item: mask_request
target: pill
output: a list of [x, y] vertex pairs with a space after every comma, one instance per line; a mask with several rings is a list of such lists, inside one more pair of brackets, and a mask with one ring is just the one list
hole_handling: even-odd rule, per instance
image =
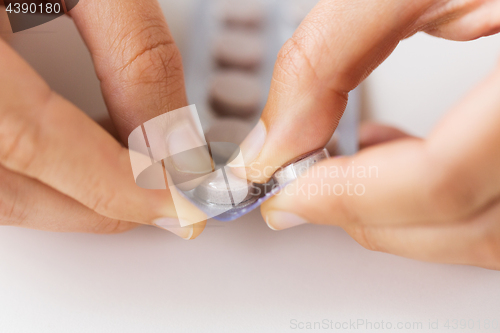
[[[219, 118], [214, 122], [205, 135], [206, 139], [210, 144], [212, 155], [214, 159], [223, 163], [228, 164], [236, 158], [240, 152], [239, 147], [242, 142], [251, 131], [253, 127], [251, 122], [249, 122], [233, 118]], [[229, 144], [221, 144], [223, 143], [231, 143]]]
[[208, 142], [226, 142], [233, 143], [237, 145], [241, 144], [246, 137], [251, 131], [253, 128], [252, 123], [243, 120], [232, 118], [218, 118], [212, 125], [206, 133], [205, 136]]
[[262, 100], [262, 94], [258, 77], [249, 73], [235, 70], [224, 70], [214, 75], [210, 86], [209, 101], [211, 106], [216, 113], [223, 116], [229, 116], [247, 118], [257, 114]]
[[232, 30], [227, 30], [220, 34], [215, 41], [215, 45], [213, 50], [213, 54], [216, 61], [221, 67], [234, 67], [249, 70], [256, 70], [262, 63], [264, 56], [264, 48], [263, 41], [259, 34], [254, 32], [237, 29], [230, 29]]
[[219, 7], [221, 19], [229, 26], [236, 27], [257, 28], [263, 25], [265, 18], [265, 11], [263, 5], [260, 1], [238, 0], [223, 0], [219, 2]]
[[224, 168], [226, 177], [224, 177], [223, 170], [219, 169], [195, 189], [194, 194], [199, 200], [209, 204], [222, 205], [237, 205], [253, 198], [252, 184], [246, 180], [238, 177], [231, 173], [228, 168]]

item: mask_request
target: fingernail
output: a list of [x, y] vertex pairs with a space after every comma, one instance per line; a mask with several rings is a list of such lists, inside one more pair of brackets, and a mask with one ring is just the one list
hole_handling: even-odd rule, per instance
[[180, 124], [173, 132], [169, 134], [167, 142], [168, 146], [169, 158], [163, 160], [166, 169], [172, 181], [169, 185], [175, 185], [180, 189], [184, 191], [188, 191], [197, 187], [212, 171], [212, 161], [209, 152], [208, 147], [195, 128], [189, 123], [184, 124]]
[[278, 231], [287, 229], [291, 228], [308, 223], [306, 220], [292, 213], [279, 211], [270, 211], [266, 216], [266, 222], [269, 227], [273, 230]]
[[204, 175], [212, 171], [212, 164], [209, 152], [204, 141], [196, 129], [189, 123], [181, 125], [168, 136], [168, 149], [171, 160], [175, 168], [174, 173], [179, 172], [198, 175]]
[[240, 146], [241, 151], [243, 158], [243, 165], [240, 163], [230, 163], [229, 167], [233, 168], [233, 172], [238, 173], [238, 169], [243, 169], [249, 166], [252, 162], [256, 160], [262, 149], [266, 140], [267, 132], [266, 128], [262, 120], [259, 121], [255, 128], [248, 135]]
[[178, 219], [170, 218], [161, 218], [154, 221], [153, 222], [154, 225], [160, 228], [168, 231], [186, 240], [192, 239], [194, 232], [194, 226], [190, 225], [185, 227], [180, 227], [181, 223]]

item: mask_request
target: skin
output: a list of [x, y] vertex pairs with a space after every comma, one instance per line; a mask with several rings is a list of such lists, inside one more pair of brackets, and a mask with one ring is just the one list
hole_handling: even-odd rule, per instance
[[[82, 0], [70, 13], [91, 54], [104, 97], [119, 141], [72, 104], [54, 92], [32, 68], [2, 40], [0, 40], [0, 184], [0, 224], [52, 231], [71, 232], [114, 233], [130, 230], [142, 224], [148, 225], [158, 218], [175, 217], [176, 213], [169, 192], [140, 189], [134, 182], [128, 151], [120, 142], [126, 142], [130, 132], [144, 122], [168, 111], [188, 105], [185, 92], [182, 59], [156, 0], [142, 0], [140, 7], [135, 0], [106, 1], [96, 0]], [[175, 233], [184, 238], [196, 238], [206, 226], [205, 222], [184, 228], [173, 228]]]
[[[369, 249], [432, 262], [473, 265], [500, 270], [500, 130], [500, 65], [484, 81], [453, 108], [425, 139], [411, 137], [396, 129], [371, 124], [364, 127], [362, 134], [362, 150], [354, 156], [331, 159], [317, 166], [283, 192], [262, 206], [262, 214], [271, 228], [279, 230], [299, 224], [299, 220], [320, 225], [333, 225], [342, 227], [360, 244]], [[390, 0], [323, 0], [315, 7], [281, 51], [275, 68], [270, 96], [262, 118], [266, 131], [265, 141], [251, 167], [250, 177], [257, 182], [265, 181], [264, 167], [274, 170], [295, 157], [324, 146], [332, 135], [344, 110], [349, 93], [392, 52], [400, 40], [420, 31], [451, 40], [466, 41], [497, 33], [500, 29], [500, 0], [482, 1], [426, 0], [412, 1]], [[300, 192], [301, 186], [333, 186], [349, 180], [354, 184], [362, 182], [366, 190], [365, 195], [326, 195]], [[350, 174], [336, 178], [314, 171], [323, 168], [346, 168], [352, 165], [378, 168], [378, 177], [357, 179]], [[251, 142], [244, 142], [242, 150], [255, 150]]]
[[[372, 124], [362, 128], [362, 152], [354, 156], [325, 161], [262, 207], [262, 213], [269, 225], [276, 229], [286, 224], [278, 220], [276, 212], [292, 213], [310, 223], [341, 226], [362, 245], [369, 249], [427, 261], [473, 265], [500, 270], [500, 174], [499, 135], [500, 113], [500, 71], [499, 67], [480, 85], [460, 102], [426, 139], [413, 138], [396, 129]], [[0, 151], [0, 223], [53, 231], [114, 232], [129, 230], [140, 224], [149, 224], [158, 217], [174, 216], [168, 193], [142, 190], [133, 184], [127, 150], [79, 110], [50, 90], [38, 75], [4, 43], [0, 41]], [[274, 170], [295, 157], [325, 145], [335, 129], [345, 107], [348, 92], [353, 89], [392, 52], [400, 40], [420, 31], [444, 38], [465, 41], [497, 33], [500, 29], [500, 1], [416, 0], [323, 0], [316, 7], [281, 51], [275, 70], [269, 99], [262, 118], [266, 135], [251, 168]], [[156, 2], [150, 0], [135, 8], [132, 0], [110, 1], [82, 0], [71, 14], [91, 52], [111, 116], [122, 142], [137, 125], [162, 113], [186, 105], [181, 59]], [[303, 195], [293, 189], [302, 185], [327, 183], [334, 186], [338, 181], [313, 172], [320, 167], [344, 167], [354, 164], [360, 166], [378, 166], [379, 176], [365, 180], [366, 195], [361, 196]], [[267, 177], [262, 173], [251, 180], [262, 182]], [[202, 231], [202, 226], [196, 229], [194, 237]], [[253, 143], [247, 142], [242, 152]]]

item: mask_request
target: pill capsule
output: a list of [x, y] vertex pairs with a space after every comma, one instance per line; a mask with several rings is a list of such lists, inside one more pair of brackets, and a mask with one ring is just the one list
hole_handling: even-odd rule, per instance
[[224, 177], [223, 170], [219, 170], [214, 173], [200, 185], [195, 190], [195, 196], [201, 201], [209, 204], [222, 205], [238, 205], [253, 198], [253, 188], [250, 182], [244, 179], [238, 177], [233, 174], [225, 167], [225, 173], [226, 177]]
[[207, 142], [227, 142], [232, 143], [237, 145], [241, 144], [246, 137], [251, 131], [253, 129], [252, 122], [247, 121], [234, 118], [217, 118], [206, 133], [205, 135]]
[[239, 119], [231, 118], [218, 118], [212, 125], [205, 135], [206, 139], [210, 144], [212, 153], [214, 158], [219, 161], [225, 161], [225, 163], [231, 162], [239, 153], [239, 146], [251, 131], [253, 127], [251, 122], [244, 121]]
[[258, 28], [263, 25], [265, 18], [265, 11], [262, 3], [258, 1], [240, 0], [221, 0], [219, 3], [219, 11], [221, 20], [227, 25], [233, 27]]
[[218, 36], [215, 41], [215, 45], [213, 50], [213, 54], [216, 61], [221, 67], [228, 67], [239, 68], [247, 70], [256, 70], [262, 64], [264, 56], [264, 47], [262, 38], [258, 33], [237, 29], [233, 29], [225, 31]]
[[262, 99], [262, 94], [258, 77], [254, 75], [240, 71], [232, 70], [224, 70], [214, 75], [211, 84], [209, 97], [209, 101], [212, 108], [217, 114], [224, 116], [229, 116], [247, 118], [254, 116], [258, 113]]

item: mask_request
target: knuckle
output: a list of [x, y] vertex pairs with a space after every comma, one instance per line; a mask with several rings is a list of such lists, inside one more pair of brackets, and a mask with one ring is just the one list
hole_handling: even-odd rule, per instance
[[138, 226], [132, 223], [118, 220], [111, 219], [104, 216], [102, 219], [96, 222], [91, 231], [96, 234], [117, 234], [129, 231]]
[[[98, 174], [86, 172], [77, 179], [74, 180], [74, 184], [79, 190], [75, 195], [75, 199], [87, 207], [100, 215], [110, 218], [117, 219], [127, 219], [126, 217], [131, 200], [128, 196], [123, 194], [128, 190], [122, 186], [125, 178], [121, 177], [123, 171], [118, 164], [112, 164], [122, 182], [111, 184], [103, 179], [101, 174]], [[127, 158], [124, 154], [119, 153], [115, 157], [114, 152], [110, 153], [106, 156], [104, 151], [98, 154], [103, 154], [101, 158], [108, 158], [114, 161]]]
[[347, 99], [348, 92], [356, 87], [360, 83], [352, 78], [354, 77], [350, 71], [342, 72], [342, 66], [337, 66], [337, 68], [325, 67], [327, 59], [332, 52], [323, 34], [323, 23], [319, 21], [309, 20], [304, 22], [291, 38], [290, 37], [279, 51], [277, 59], [276, 66], [279, 70], [273, 73], [273, 81], [282, 82], [286, 85], [291, 81], [297, 80], [307, 86], [320, 83], [329, 90], [338, 95], [343, 99]]
[[374, 234], [371, 232], [370, 228], [361, 225], [357, 225], [349, 228], [349, 233], [353, 239], [357, 242], [363, 247], [368, 250], [378, 252], [385, 252], [382, 246], [376, 241], [376, 237], [373, 237]]
[[361, 217], [360, 212], [353, 203], [353, 201], [349, 199], [349, 197], [345, 195], [337, 196], [337, 205], [332, 206], [332, 210], [333, 209], [337, 211], [331, 213], [338, 214], [344, 218], [344, 223], [353, 224], [357, 225], [363, 222]]
[[10, 225], [12, 222], [12, 217], [14, 213], [14, 206], [11, 200], [6, 199], [0, 192], [0, 225]]
[[312, 69], [311, 63], [306, 52], [305, 47], [302, 39], [295, 35], [287, 40], [281, 49], [278, 54], [277, 61], [277, 65], [281, 72], [288, 76], [295, 78], [305, 74], [304, 69], [308, 70]]
[[40, 127], [38, 122], [29, 120], [24, 111], [14, 107], [13, 109], [0, 111], [0, 162], [7, 167], [22, 173], [29, 169], [37, 155], [37, 151], [40, 133]]
[[21, 200], [17, 182], [9, 179], [7, 174], [0, 167], [0, 181], [3, 185], [0, 189], [0, 225], [10, 225], [19, 226], [27, 219], [28, 206]]
[[115, 204], [117, 199], [117, 195], [115, 192], [104, 189], [99, 185], [89, 187], [93, 193], [89, 199], [89, 203], [88, 204], [89, 208], [102, 215], [106, 215], [107, 216], [111, 215], [115, 215]]
[[479, 256], [478, 260], [481, 262], [494, 267], [500, 267], [500, 235], [497, 231], [493, 232], [490, 230], [485, 230], [481, 243], [479, 247], [478, 256]]
[[183, 71], [182, 58], [180, 52], [174, 42], [169, 36], [168, 31], [160, 21], [156, 23], [151, 23], [147, 26], [134, 29], [127, 35], [122, 37], [120, 45], [121, 55], [121, 64], [118, 69], [122, 79], [130, 84], [137, 84], [166, 82], [167, 84], [183, 79]]
[[[366, 217], [362, 215], [362, 210], [357, 200], [353, 200], [353, 197], [348, 195], [346, 191], [341, 195], [336, 195], [332, 196], [334, 204], [329, 207], [330, 211], [329, 211], [332, 216], [341, 216], [342, 220], [342, 225], [351, 225], [358, 226], [358, 228], [362, 228], [363, 223], [365, 223]], [[341, 169], [346, 170], [350, 167], [352, 161], [348, 158], [340, 158], [335, 161], [336, 165]], [[341, 175], [340, 182], [344, 183], [349, 181], [349, 175]]]
[[460, 165], [449, 165], [444, 167], [432, 168], [435, 170], [430, 173], [433, 177], [430, 181], [430, 187], [428, 195], [428, 205], [432, 211], [437, 220], [454, 221], [460, 219], [465, 218], [474, 212], [478, 204], [478, 192], [474, 187], [470, 178]]

